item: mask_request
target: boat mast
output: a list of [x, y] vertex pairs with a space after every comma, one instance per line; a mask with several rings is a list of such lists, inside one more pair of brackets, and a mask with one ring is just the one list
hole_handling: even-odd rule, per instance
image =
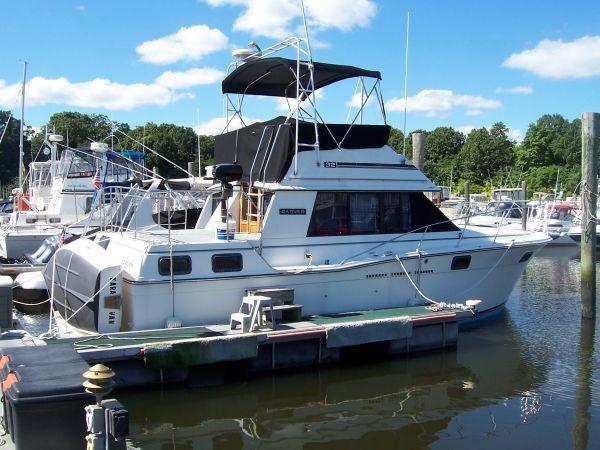
[[24, 141], [24, 117], [25, 97], [26, 79], [27, 65], [27, 61], [23, 61], [23, 76], [21, 92], [21, 117], [20, 128], [19, 151], [19, 158], [18, 177], [19, 189], [22, 189], [23, 185], [23, 163]]

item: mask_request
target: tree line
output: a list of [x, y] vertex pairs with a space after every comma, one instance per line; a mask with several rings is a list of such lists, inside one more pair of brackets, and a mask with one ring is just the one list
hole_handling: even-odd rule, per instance
[[[547, 114], [530, 124], [522, 142], [517, 142], [509, 137], [509, 129], [504, 123], [498, 122], [488, 129], [484, 127], [475, 129], [466, 134], [449, 127], [438, 127], [431, 131], [415, 130], [425, 134], [425, 156], [424, 171], [427, 176], [439, 185], [449, 185], [452, 179], [453, 191], [463, 192], [465, 181], [469, 180], [471, 184], [471, 192], [490, 192], [491, 188], [520, 186], [521, 181], [527, 181], [529, 192], [543, 191], [548, 192], [556, 188], [570, 195], [577, 190], [581, 174], [580, 164], [581, 158], [581, 119], [570, 121], [558, 114]], [[402, 152], [404, 138], [401, 131], [392, 128], [389, 144], [398, 152]], [[409, 160], [412, 156], [412, 142], [409, 135], [406, 140], [406, 152]]]
[[[509, 137], [509, 128], [500, 121], [489, 128], [477, 128], [466, 134], [451, 127], [438, 127], [431, 131], [414, 130], [425, 134], [425, 174], [439, 185], [449, 185], [452, 179], [453, 191], [462, 192], [466, 179], [471, 182], [471, 192], [487, 192], [496, 187], [516, 187], [523, 180], [528, 182], [530, 192], [553, 190], [558, 183], [558, 188], [570, 194], [576, 190], [580, 179], [581, 137], [581, 120], [570, 121], [558, 114], [543, 116], [529, 126], [522, 142], [517, 142]], [[42, 131], [37, 133], [30, 127], [25, 128], [25, 163], [46, 158], [42, 151], [45, 129], [63, 135], [63, 144], [73, 147], [87, 147], [93, 140], [106, 142], [116, 149], [142, 149], [143, 144], [185, 169], [188, 162], [193, 161], [195, 174], [198, 166], [197, 136], [192, 128], [178, 125], [149, 123], [132, 128], [128, 123], [116, 123], [103, 115], [74, 112], [61, 112], [52, 115]], [[0, 184], [16, 186], [20, 121], [12, 117], [0, 146]], [[147, 168], [157, 167], [160, 174], [167, 177], [183, 177], [183, 173], [161, 158], [147, 151], [146, 156]], [[400, 130], [392, 128], [388, 144], [400, 153], [405, 145], [408, 159], [412, 158], [412, 143], [410, 135], [405, 138]], [[203, 167], [212, 163], [214, 156], [214, 136], [200, 136]], [[0, 136], [10, 115], [8, 111], [0, 111]]]

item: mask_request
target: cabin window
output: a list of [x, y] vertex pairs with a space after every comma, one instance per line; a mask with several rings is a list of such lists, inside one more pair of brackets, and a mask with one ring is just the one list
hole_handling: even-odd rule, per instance
[[[173, 275], [185, 275], [191, 273], [192, 267], [191, 257], [186, 255], [180, 256], [173, 256], [172, 260], [173, 262]], [[158, 261], [158, 269], [160, 275], [171, 275], [171, 264], [170, 266], [171, 258], [169, 257], [161, 257]]]
[[317, 195], [307, 235], [312, 236], [354, 235], [363, 234], [391, 234], [406, 233], [412, 230], [431, 232], [454, 231], [459, 229], [421, 192], [319, 192]]
[[462, 270], [467, 269], [470, 265], [471, 259], [471, 255], [460, 255], [462, 256], [457, 256], [453, 258], [451, 265], [451, 270]]
[[230, 253], [226, 254], [214, 254], [212, 257], [212, 268], [213, 272], [217, 273], [228, 272], [240, 272], [243, 268], [243, 258], [241, 254], [237, 253]]

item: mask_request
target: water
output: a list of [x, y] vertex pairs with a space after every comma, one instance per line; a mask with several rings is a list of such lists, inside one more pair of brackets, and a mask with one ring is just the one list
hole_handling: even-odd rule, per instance
[[435, 449], [578, 448], [597, 448], [600, 438], [600, 391], [597, 384], [599, 345], [590, 326], [581, 329], [579, 306], [579, 261], [565, 257], [533, 258], [513, 292], [502, 317], [484, 326], [461, 333], [457, 349], [328, 368], [312, 369], [256, 378], [244, 382], [209, 388], [171, 388], [118, 394], [130, 413], [131, 427], [130, 447], [148, 449], [343, 449], [431, 448]]

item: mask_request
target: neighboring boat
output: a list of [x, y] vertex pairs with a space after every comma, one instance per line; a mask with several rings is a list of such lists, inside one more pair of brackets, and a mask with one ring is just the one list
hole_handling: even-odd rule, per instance
[[[65, 229], [72, 234], [80, 234], [97, 220], [105, 200], [99, 198], [99, 188], [103, 187], [120, 186], [138, 178], [144, 171], [144, 152], [124, 151], [109, 151], [107, 146], [94, 143], [90, 148], [65, 148], [59, 160], [57, 156], [57, 143], [63, 138], [57, 135], [50, 135], [47, 142], [52, 148], [50, 161], [42, 162], [33, 162], [30, 167], [29, 188], [26, 194], [18, 192], [15, 198], [15, 209], [8, 223], [0, 227], [0, 257], [21, 260], [26, 255], [37, 251], [45, 239], [61, 234]], [[110, 195], [109, 190], [105, 190], [105, 195]]]
[[[276, 288], [291, 292], [292, 302], [301, 306], [303, 315], [346, 313], [359, 310], [410, 306], [437, 300], [457, 302], [481, 299], [474, 312], [478, 318], [500, 311], [531, 256], [550, 240], [545, 233], [526, 233], [516, 230], [493, 239], [487, 234], [459, 228], [441, 213], [423, 194], [439, 189], [420, 170], [386, 144], [391, 128], [385, 121], [379, 71], [312, 61], [307, 39], [292, 38], [260, 52], [244, 52], [243, 60], [235, 61], [221, 88], [228, 97], [227, 124], [233, 116], [243, 118], [241, 107], [245, 95], [285, 97], [292, 106], [288, 115], [220, 134], [215, 141], [215, 165], [207, 170], [214, 183], [194, 229], [153, 228], [99, 232], [93, 240], [79, 239], [58, 249], [44, 270], [47, 286], [54, 294], [55, 317], [70, 330], [96, 333], [206, 324], [228, 324], [247, 293]], [[347, 78], [360, 78], [364, 91], [363, 102], [353, 121], [347, 124], [325, 123], [317, 111], [313, 94], [319, 89]], [[356, 123], [368, 99], [376, 98], [383, 113], [383, 125]], [[299, 55], [297, 59], [278, 58], [274, 53], [288, 49]]]

